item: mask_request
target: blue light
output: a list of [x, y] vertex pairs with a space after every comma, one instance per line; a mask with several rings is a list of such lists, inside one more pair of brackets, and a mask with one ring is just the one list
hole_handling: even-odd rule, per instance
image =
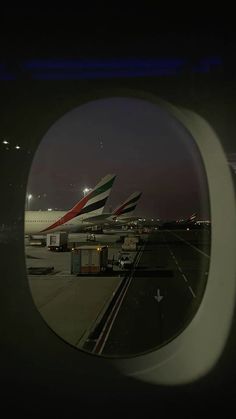
[[1, 63], [0, 66], [0, 81], [16, 80], [16, 76], [15, 75], [8, 72], [5, 65]]
[[210, 57], [202, 59], [197, 63], [197, 64], [192, 67], [192, 71], [195, 73], [209, 73], [213, 67], [217, 68], [222, 64], [222, 60], [218, 57]]
[[0, 81], [9, 81], [16, 80], [17, 78], [17, 77], [8, 73], [1, 73], [0, 71]]
[[174, 70], [168, 69], [163, 70], [159, 69], [149, 69], [148, 71], [144, 71], [141, 69], [131, 71], [129, 70], [100, 71], [102, 72], [97, 71], [69, 72], [48, 72], [44, 71], [40, 72], [36, 72], [32, 74], [32, 79], [37, 80], [69, 80], [90, 79], [118, 78], [143, 77], [171, 76], [178, 74]]
[[186, 68], [193, 73], [200, 73], [204, 74], [208, 73], [222, 65], [222, 61], [220, 57], [213, 56], [203, 58], [194, 63], [184, 58], [117, 58], [87, 59], [83, 58], [74, 60], [68, 59], [35, 59], [22, 61], [20, 64], [21, 71], [15, 73], [7, 71], [7, 68], [2, 64], [0, 64], [0, 80], [16, 80], [26, 73], [28, 78], [34, 80], [66, 80], [120, 78], [145, 77], [160, 77], [165, 76], [169, 77], [184, 74]]
[[23, 63], [23, 68], [28, 70], [41, 69], [67, 70], [84, 69], [107, 69], [136, 68], [144, 68], [148, 67], [163, 68], [176, 68], [182, 66], [186, 63], [186, 59], [154, 59], [150, 58], [140, 59], [133, 58], [121, 59], [102, 59], [98, 60], [90, 59], [82, 59], [76, 60], [28, 60]]

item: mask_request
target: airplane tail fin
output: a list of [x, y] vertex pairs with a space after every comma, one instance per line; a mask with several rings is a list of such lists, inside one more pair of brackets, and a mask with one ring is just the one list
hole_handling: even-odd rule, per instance
[[197, 216], [197, 212], [194, 213], [187, 218], [178, 220], [176, 222], [180, 224], [192, 223], [195, 222]]
[[84, 217], [97, 215], [101, 214], [103, 210], [107, 200], [110, 194], [116, 175], [107, 175], [85, 196], [71, 209], [62, 217], [52, 225], [51, 225], [46, 229], [42, 231], [50, 230], [60, 226], [76, 217], [83, 219]]
[[112, 215], [116, 217], [122, 218], [127, 217], [132, 215], [142, 194], [142, 193], [138, 191], [139, 192], [135, 192], [127, 198], [127, 200], [113, 211]]
[[110, 194], [114, 181], [116, 177], [115, 175], [108, 175], [101, 179], [101, 180], [90, 192], [69, 211], [71, 213], [75, 216], [88, 215], [90, 216], [102, 214], [107, 200]]
[[194, 213], [185, 221], [190, 222], [195, 222], [196, 216], [197, 218], [197, 213]]

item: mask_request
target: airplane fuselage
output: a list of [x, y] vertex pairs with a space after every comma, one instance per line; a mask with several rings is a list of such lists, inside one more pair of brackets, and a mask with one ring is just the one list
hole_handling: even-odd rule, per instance
[[[63, 223], [63, 217], [68, 213], [65, 211], [25, 211], [25, 235], [41, 234], [45, 234], [58, 231], [76, 232], [82, 229], [87, 226], [91, 226], [91, 223], [85, 221], [86, 217], [81, 215]], [[49, 228], [58, 222], [58, 220], [61, 220], [60, 224], [57, 226]]]

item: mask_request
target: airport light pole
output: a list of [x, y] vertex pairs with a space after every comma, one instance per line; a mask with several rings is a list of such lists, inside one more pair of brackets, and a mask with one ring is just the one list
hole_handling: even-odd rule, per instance
[[85, 187], [83, 190], [84, 197], [93, 189]]
[[30, 204], [31, 199], [32, 201], [33, 195], [32, 194], [28, 194], [27, 197], [27, 210], [29, 210]]

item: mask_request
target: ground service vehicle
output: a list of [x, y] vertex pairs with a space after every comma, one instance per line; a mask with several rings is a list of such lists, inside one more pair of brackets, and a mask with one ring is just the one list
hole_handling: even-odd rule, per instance
[[68, 234], [65, 232], [59, 232], [57, 233], [53, 233], [47, 234], [47, 244], [48, 250], [55, 251], [65, 251], [67, 250], [68, 238]]

